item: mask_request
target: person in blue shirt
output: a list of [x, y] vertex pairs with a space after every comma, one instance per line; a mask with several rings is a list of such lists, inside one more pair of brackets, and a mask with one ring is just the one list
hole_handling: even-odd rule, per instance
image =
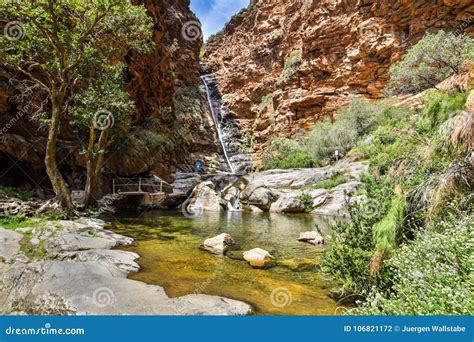
[[203, 165], [201, 161], [200, 160], [196, 160], [195, 163], [195, 168], [196, 172], [201, 173], [203, 169]]

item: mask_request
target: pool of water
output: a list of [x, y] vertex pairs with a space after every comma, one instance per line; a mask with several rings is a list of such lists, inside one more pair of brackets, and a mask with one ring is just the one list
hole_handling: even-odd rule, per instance
[[252, 305], [256, 314], [269, 315], [330, 315], [335, 313], [337, 305], [328, 295], [329, 289], [335, 285], [322, 276], [317, 266], [299, 270], [281, 264], [266, 270], [254, 269], [244, 261], [232, 259], [228, 257], [220, 258], [199, 249], [205, 239], [223, 233], [229, 233], [237, 243], [234, 249], [244, 251], [258, 247], [267, 250], [280, 262], [294, 264], [295, 260], [306, 260], [319, 265], [324, 249], [297, 241], [300, 232], [312, 230], [317, 225], [323, 233], [327, 235], [327, 223], [319, 218], [308, 215], [282, 215], [278, 214], [234, 212], [208, 213], [193, 219], [184, 217], [180, 212], [155, 211], [145, 213], [140, 216], [123, 214], [112, 219], [112, 230], [135, 239], [134, 244], [120, 249], [137, 252], [141, 256], [138, 262], [142, 268], [138, 273], [131, 274], [129, 278], [164, 287], [169, 296], [174, 297], [194, 293], [217, 295], [244, 301]]

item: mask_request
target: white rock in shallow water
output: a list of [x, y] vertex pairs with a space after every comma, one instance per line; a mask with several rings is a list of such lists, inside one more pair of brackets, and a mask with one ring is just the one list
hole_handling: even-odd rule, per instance
[[314, 231], [308, 231], [310, 232], [306, 232], [300, 233], [299, 241], [306, 242], [310, 243], [314, 245], [320, 245], [324, 244], [324, 239], [318, 232]]
[[202, 246], [205, 250], [217, 255], [223, 255], [229, 246], [231, 246], [235, 244], [235, 242], [232, 237], [228, 234], [224, 233], [212, 238], [210, 238], [205, 240], [203, 246]]
[[256, 248], [249, 251], [244, 252], [243, 256], [246, 261], [253, 267], [260, 268], [264, 268], [271, 265], [271, 264], [273, 260], [273, 256], [267, 251], [260, 248]]

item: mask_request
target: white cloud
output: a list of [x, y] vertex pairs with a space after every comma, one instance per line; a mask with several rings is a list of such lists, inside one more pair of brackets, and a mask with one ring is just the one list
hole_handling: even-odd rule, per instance
[[211, 35], [221, 30], [231, 17], [243, 8], [249, 6], [249, 0], [215, 0], [212, 8], [206, 16], [200, 18], [203, 26], [203, 30], [205, 39], [206, 39]]

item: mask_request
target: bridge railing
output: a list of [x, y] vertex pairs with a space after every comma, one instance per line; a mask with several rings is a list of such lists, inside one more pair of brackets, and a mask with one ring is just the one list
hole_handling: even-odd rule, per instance
[[[163, 192], [163, 180], [160, 180], [158, 185], [156, 180], [148, 178], [143, 178], [117, 178], [113, 179], [113, 194], [117, 194], [118, 192], [123, 193], [131, 192], [136, 193], [152, 193]], [[151, 187], [152, 191], [148, 191]]]

